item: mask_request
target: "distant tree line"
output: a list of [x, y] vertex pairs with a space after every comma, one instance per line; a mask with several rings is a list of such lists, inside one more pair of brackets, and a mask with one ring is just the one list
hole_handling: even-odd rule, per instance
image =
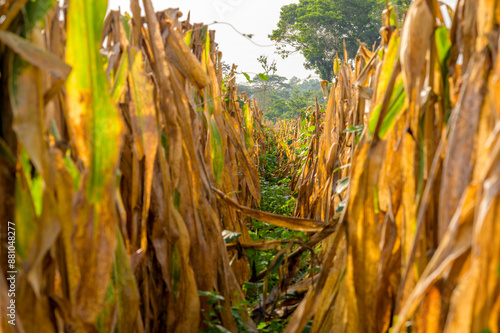
[[301, 80], [295, 76], [290, 79], [282, 76], [276, 75], [277, 67], [275, 60], [270, 61], [267, 56], [262, 55], [257, 60], [261, 64], [263, 72], [256, 75], [252, 78], [246, 73], [241, 73], [246, 76], [248, 84], [239, 84], [239, 92], [246, 92], [249, 97], [253, 97], [257, 100], [258, 107], [264, 111], [264, 118], [273, 122], [279, 119], [290, 119], [297, 116], [304, 110], [313, 103], [315, 97], [322, 98], [320, 80], [316, 79], [311, 79]]
[[267, 81], [264, 81], [258, 74], [253, 78], [251, 83], [246, 85], [240, 84], [240, 92], [246, 91], [248, 95], [256, 98], [259, 108], [264, 109], [264, 118], [276, 123], [276, 119], [290, 119], [300, 115], [300, 112], [306, 109], [313, 104], [316, 95], [320, 101], [323, 99], [320, 86], [320, 80], [316, 79], [302, 80], [295, 77], [288, 79], [282, 76], [272, 74], [267, 77]]

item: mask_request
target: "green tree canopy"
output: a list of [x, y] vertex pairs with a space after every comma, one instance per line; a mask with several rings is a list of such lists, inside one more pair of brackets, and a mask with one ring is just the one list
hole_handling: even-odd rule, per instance
[[353, 58], [358, 48], [358, 39], [367, 44], [371, 45], [380, 39], [379, 30], [381, 23], [381, 13], [384, 7], [385, 1], [377, 0], [300, 0], [298, 4], [291, 4], [282, 7], [277, 29], [273, 31], [269, 37], [277, 42], [278, 51], [284, 58], [293, 53], [300, 52], [306, 57], [305, 68], [313, 69], [325, 80], [331, 80], [333, 75], [333, 67], [332, 62], [337, 52], [343, 53], [343, 40], [345, 39], [348, 54]]

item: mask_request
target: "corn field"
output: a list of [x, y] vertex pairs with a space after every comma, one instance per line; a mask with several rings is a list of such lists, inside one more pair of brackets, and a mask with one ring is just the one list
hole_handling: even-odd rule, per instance
[[[151, 0], [130, 0], [131, 14], [107, 10], [107, 0], [9, 0], [0, 2], [0, 235], [0, 332], [270, 332], [271, 322], [282, 319], [284, 332], [500, 332], [500, 219], [500, 113], [500, 1], [487, 0], [459, 0], [455, 10], [436, 0], [414, 0], [406, 13], [400, 13], [389, 3], [383, 13], [380, 45], [371, 48], [361, 42], [357, 55], [340, 54], [333, 63], [335, 80], [322, 83], [323, 95], [297, 119], [267, 123], [256, 101], [238, 90], [236, 65], [225, 78], [222, 73], [222, 54], [208, 25], [191, 23], [177, 8], [155, 12]], [[271, 177], [289, 177], [294, 208], [290, 217], [261, 210], [264, 200], [261, 181], [266, 159], [273, 158], [279, 166]], [[254, 240], [255, 221], [303, 234], [303, 238]], [[257, 270], [248, 251], [275, 251], [266, 268]], [[249, 302], [249, 282], [260, 286], [257, 302]], [[453, 22], [447, 29], [441, 8], [445, 8]]]

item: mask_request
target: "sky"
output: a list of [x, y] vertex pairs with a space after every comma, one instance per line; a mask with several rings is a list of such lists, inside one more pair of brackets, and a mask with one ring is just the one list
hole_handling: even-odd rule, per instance
[[[162, 10], [168, 8], [179, 8], [185, 14], [181, 20], [186, 18], [189, 11], [191, 12], [191, 22], [208, 24], [216, 21], [229, 23], [243, 34], [254, 34], [252, 39], [256, 44], [271, 45], [267, 47], [257, 46], [225, 24], [212, 24], [209, 29], [216, 30], [215, 40], [223, 54], [223, 60], [229, 64], [237, 64], [239, 70], [252, 75], [263, 71], [257, 59], [261, 55], [268, 55], [270, 60], [274, 59], [277, 63], [277, 74], [289, 78], [295, 76], [301, 79], [320, 77], [311, 70], [306, 70], [303, 65], [305, 59], [300, 53], [290, 56], [286, 59], [275, 53], [275, 48], [272, 41], [267, 37], [277, 26], [279, 19], [281, 7], [291, 3], [298, 3], [298, 0], [196, 0], [152, 0], [155, 10]], [[129, 0], [109, 0], [109, 9], [115, 9], [121, 8], [122, 12], [129, 11]], [[454, 6], [457, 0], [445, 0], [444, 2]]]
[[[223, 55], [223, 61], [229, 64], [237, 64], [240, 71], [247, 72], [252, 76], [257, 73], [262, 72], [262, 68], [256, 59], [261, 55], [266, 55], [277, 61], [277, 70], [276, 74], [290, 78], [294, 76], [304, 79], [311, 75], [311, 79], [320, 77], [312, 71], [305, 69], [303, 65], [305, 59], [300, 53], [282, 60], [280, 55], [276, 54], [273, 42], [266, 37], [277, 27], [279, 19], [281, 6], [299, 1], [283, 0], [254, 0], [250, 1], [244, 0], [152, 0], [155, 10], [162, 10], [168, 8], [180, 8], [184, 19], [191, 10], [191, 22], [208, 24], [217, 21], [230, 23], [239, 31], [244, 34], [253, 34], [252, 40], [259, 44], [272, 46], [268, 47], [260, 47], [252, 43], [247, 39], [236, 32], [230, 27], [224, 24], [215, 24], [210, 26], [210, 30], [216, 30], [215, 41], [219, 44], [219, 48]], [[122, 12], [129, 11], [129, 0], [109, 0], [109, 9], [116, 9], [120, 7]], [[241, 80], [245, 80], [242, 75]]]

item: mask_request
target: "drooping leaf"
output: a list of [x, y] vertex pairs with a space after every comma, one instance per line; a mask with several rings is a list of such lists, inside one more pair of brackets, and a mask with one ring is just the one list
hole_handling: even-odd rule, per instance
[[48, 71], [57, 77], [64, 80], [69, 74], [71, 70], [71, 67], [63, 61], [52, 54], [31, 43], [27, 40], [7, 31], [0, 31], [0, 40], [11, 48], [28, 62], [33, 65], [41, 69]]
[[243, 72], [242, 74], [244, 75], [248, 82], [248, 83], [252, 83], [252, 82], [249, 75], [247, 73]]

